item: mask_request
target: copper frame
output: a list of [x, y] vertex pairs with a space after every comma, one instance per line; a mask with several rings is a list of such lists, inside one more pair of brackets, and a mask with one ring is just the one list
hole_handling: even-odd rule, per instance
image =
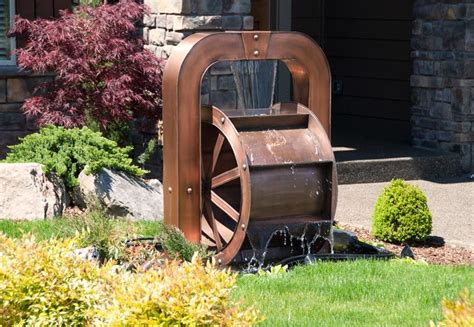
[[[178, 45], [169, 59], [164, 72], [163, 92], [164, 110], [163, 118], [164, 130], [164, 205], [165, 223], [173, 225], [181, 229], [187, 238], [194, 242], [201, 242], [201, 160], [200, 155], [201, 123], [200, 85], [203, 75], [212, 64], [219, 61], [240, 60], [261, 60], [276, 59], [285, 63], [292, 75], [294, 91], [294, 100], [310, 108], [319, 120], [326, 133], [330, 137], [331, 80], [329, 66], [322, 50], [312, 39], [302, 33], [290, 32], [248, 31], [244, 32], [198, 33], [187, 38]], [[333, 213], [335, 209], [335, 201], [333, 201]]]

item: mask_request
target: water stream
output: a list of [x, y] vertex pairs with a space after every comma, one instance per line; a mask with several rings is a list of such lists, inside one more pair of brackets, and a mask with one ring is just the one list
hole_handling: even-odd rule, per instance
[[333, 254], [333, 231], [331, 221], [316, 221], [312, 222], [278, 225], [273, 225], [269, 227], [263, 227], [253, 228], [249, 227], [247, 234], [252, 250], [252, 256], [243, 260], [248, 263], [245, 272], [252, 273], [260, 269], [265, 269], [266, 259], [281, 258], [292, 256], [308, 255], [319, 253]]

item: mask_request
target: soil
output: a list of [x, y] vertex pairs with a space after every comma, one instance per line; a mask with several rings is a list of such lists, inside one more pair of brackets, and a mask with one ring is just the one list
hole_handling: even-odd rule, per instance
[[[433, 236], [430, 236], [424, 243], [418, 244], [409, 244], [410, 247], [416, 259], [420, 259], [432, 264], [451, 265], [474, 265], [474, 251], [462, 247], [446, 244], [442, 238]], [[350, 225], [338, 223], [338, 226], [345, 230], [355, 233], [359, 239], [359, 240], [371, 243], [383, 244], [384, 248], [392, 252], [396, 255], [399, 255], [406, 244], [398, 245], [385, 242], [375, 239], [366, 228], [356, 227]]]

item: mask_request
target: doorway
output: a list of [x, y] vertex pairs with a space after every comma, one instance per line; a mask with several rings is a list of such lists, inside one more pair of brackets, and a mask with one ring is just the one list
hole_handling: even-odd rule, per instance
[[410, 79], [411, 71], [410, 46], [412, 22], [412, 11], [414, 0], [323, 0], [303, 1], [253, 0], [252, 7], [257, 29], [276, 29], [280, 26], [290, 26], [291, 30], [305, 33], [319, 43], [327, 55], [332, 72], [333, 85], [332, 110], [332, 121], [334, 141], [335, 145], [351, 146], [350, 141], [364, 142], [368, 140], [378, 140], [382, 142], [398, 142], [408, 145], [410, 138]]

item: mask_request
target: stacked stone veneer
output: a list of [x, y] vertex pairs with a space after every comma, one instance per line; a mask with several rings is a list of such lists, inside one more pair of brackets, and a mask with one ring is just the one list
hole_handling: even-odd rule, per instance
[[469, 0], [445, 0], [441, 1], [425, 0], [416, 0], [414, 10], [414, 21], [412, 41], [413, 73], [411, 78], [412, 94], [412, 136], [414, 145], [429, 148], [459, 153], [461, 157], [463, 170], [472, 172], [474, 168], [474, 18], [474, 3]]
[[[186, 37], [193, 33], [203, 31], [248, 30], [253, 29], [253, 18], [250, 14], [251, 0], [145, 0], [144, 3], [151, 9], [151, 14], [145, 18], [141, 32], [147, 44], [145, 47], [166, 60], [172, 52], [174, 47]], [[233, 109], [237, 107], [237, 97], [230, 67], [228, 63], [218, 63], [211, 68], [204, 78], [201, 91], [202, 97], [202, 103], [206, 104], [210, 103], [218, 106], [223, 109]]]
[[34, 123], [26, 118], [20, 109], [24, 100], [32, 95], [37, 86], [51, 78], [43, 76], [30, 76], [19, 71], [13, 67], [9, 67], [0, 72], [0, 160], [6, 156], [7, 146], [18, 143], [18, 138], [26, 135], [34, 131], [35, 127]]

